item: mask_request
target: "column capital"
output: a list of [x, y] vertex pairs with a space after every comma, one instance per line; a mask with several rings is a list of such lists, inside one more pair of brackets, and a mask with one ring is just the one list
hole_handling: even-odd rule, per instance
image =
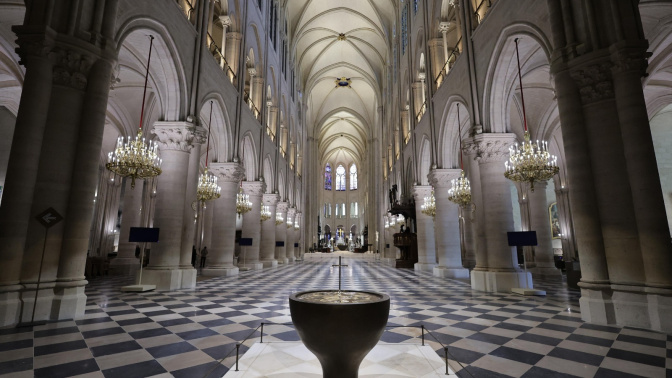
[[252, 196], [259, 196], [263, 195], [266, 189], [266, 183], [262, 181], [242, 181], [242, 187], [245, 193]]
[[449, 29], [451, 25], [451, 23], [449, 22], [440, 22], [438, 31], [442, 33], [446, 33]]
[[229, 16], [227, 15], [220, 15], [218, 18], [221, 23], [224, 27], [227, 27], [231, 25], [231, 20]]
[[265, 205], [273, 206], [277, 205], [278, 202], [280, 198], [279, 194], [272, 193], [274, 194], [263, 194], [262, 200], [262, 204]]
[[428, 176], [429, 182], [432, 186], [437, 187], [449, 187], [451, 184], [451, 180], [454, 179], [459, 178], [461, 174], [462, 169], [435, 169], [430, 172]]
[[648, 60], [647, 58], [651, 56], [651, 53], [647, 51], [647, 44], [642, 44], [640, 45], [622, 47], [615, 45], [610, 48], [612, 50], [611, 54], [611, 58], [614, 64], [613, 66], [612, 73], [616, 75], [627, 72], [633, 71], [643, 76], [645, 75], [648, 65]]
[[194, 144], [202, 144], [205, 140], [205, 131], [201, 126], [196, 126], [192, 123], [183, 121], [163, 121], [159, 122], [155, 122], [151, 132], [157, 136], [159, 148], [162, 150], [175, 150], [189, 152]]
[[470, 139], [463, 141], [463, 148], [466, 153], [471, 155], [475, 155], [475, 160], [480, 163], [484, 163], [500, 161], [506, 161], [509, 156], [509, 147], [513, 145], [517, 139], [516, 135], [512, 133], [483, 133], [477, 135]]
[[583, 104], [589, 104], [607, 99], [614, 98], [614, 92], [612, 78], [613, 63], [607, 59], [602, 58], [598, 60], [592, 60], [588, 62], [571, 68], [570, 75], [575, 81], [580, 93]]
[[433, 189], [432, 186], [426, 185], [428, 186], [423, 186], [417, 185], [413, 187], [413, 195], [415, 199], [416, 205], [416, 209], [418, 205], [422, 205], [422, 200], [430, 195]]
[[296, 208], [292, 207], [287, 210], [287, 217], [289, 218], [291, 217], [293, 219], [296, 213]]
[[245, 176], [245, 170], [241, 164], [233, 162], [225, 162], [221, 163], [211, 163], [210, 168], [214, 174], [215, 174], [225, 182], [234, 182], [239, 183]]
[[288, 202], [278, 202], [276, 209], [276, 212], [279, 213], [283, 213], [287, 212], [288, 208]]

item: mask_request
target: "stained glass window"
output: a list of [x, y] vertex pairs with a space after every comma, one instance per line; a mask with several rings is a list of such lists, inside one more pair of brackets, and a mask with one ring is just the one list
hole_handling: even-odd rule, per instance
[[346, 190], [346, 186], [345, 169], [343, 165], [339, 165], [336, 170], [336, 190], [339, 191], [344, 191]]
[[329, 163], [327, 163], [325, 169], [325, 190], [332, 190], [332, 180], [331, 167]]
[[418, 8], [418, 2], [419, 2], [418, 0], [414, 0], [414, 14], [417, 14]]
[[357, 188], [357, 169], [355, 164], [353, 164], [350, 168], [350, 190], [356, 190]]

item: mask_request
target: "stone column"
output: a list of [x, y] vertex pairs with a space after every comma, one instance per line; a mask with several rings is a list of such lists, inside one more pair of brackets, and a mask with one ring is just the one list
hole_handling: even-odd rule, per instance
[[434, 221], [431, 216], [422, 213], [421, 207], [424, 202], [424, 197], [427, 197], [431, 194], [432, 186], [416, 186], [413, 187], [413, 195], [415, 199], [416, 213], [416, 217], [418, 252], [418, 261], [413, 268], [417, 271], [421, 271], [432, 272], [436, 264], [436, 255], [434, 233]]
[[21, 33], [15, 25], [19, 45], [17, 51], [26, 70], [13, 137], [12, 145], [21, 147], [11, 149], [7, 167], [6, 184], [3, 190], [3, 201], [0, 210], [0, 254], [3, 260], [0, 277], [0, 327], [19, 323], [21, 303], [19, 296], [23, 288], [20, 284], [21, 267], [28, 225], [32, 220], [31, 206], [38, 173], [38, 165], [51, 95], [53, 65], [47, 55], [53, 46], [53, 40], [45, 35], [38, 40], [32, 35]]
[[156, 199], [156, 208], [154, 218], [154, 227], [160, 228], [160, 243], [152, 243], [148, 266], [143, 272], [143, 284], [154, 284], [158, 290], [174, 290], [195, 286], [195, 282], [186, 284], [182, 281], [181, 255], [184, 220], [184, 207], [192, 204], [186, 203], [187, 181], [189, 170], [189, 159], [194, 137], [194, 127], [191, 123], [183, 122], [156, 122], [151, 132], [157, 135], [162, 162], [162, 173], [158, 178], [158, 191]]
[[562, 276], [561, 271], [555, 267], [552, 243], [552, 237], [549, 224], [549, 218], [547, 202], [546, 189], [548, 184], [545, 180], [544, 182], [536, 182], [534, 191], [528, 191], [528, 202], [530, 230], [536, 231], [538, 245], [534, 247], [534, 252], [535, 267], [529, 270], [535, 275], [556, 280], [561, 280]]
[[[447, 33], [450, 27], [450, 22], [441, 22], [439, 25], [439, 30], [442, 34], [442, 38], [443, 48], [444, 57], [443, 61], [444, 63], [441, 67], [443, 68], [446, 64], [448, 60], [449, 54], [448, 48]], [[449, 67], [445, 67], [447, 74], [448, 68]]]
[[197, 201], [197, 190], [199, 175], [201, 146], [206, 140], [206, 130], [199, 126], [193, 128], [192, 148], [189, 155], [189, 165], [187, 177], [187, 182], [185, 198], [185, 205], [183, 208], [183, 221], [180, 264], [180, 268], [182, 271], [182, 288], [194, 288], [196, 281], [197, 271], [191, 264], [192, 254], [192, 250], [194, 246], [194, 237], [197, 225], [195, 221], [199, 205]]
[[225, 163], [210, 163], [211, 172], [219, 177], [218, 183], [221, 187], [221, 197], [210, 204], [213, 208], [211, 235], [211, 245], [205, 244], [209, 252], [206, 258], [206, 264], [201, 273], [204, 276], [233, 276], [239, 274], [239, 268], [233, 265], [236, 224], [236, 196], [238, 192], [239, 184], [245, 174], [245, 169], [238, 163], [229, 162]]
[[293, 226], [294, 233], [294, 240], [293, 245], [298, 243], [299, 244], [293, 247], [294, 251], [295, 261], [301, 261], [303, 260], [301, 252], [301, 235], [302, 213], [297, 212], [294, 219], [294, 228]]
[[[98, 179], [100, 154], [111, 71], [111, 62], [97, 59], [94, 55], [64, 46], [53, 48], [51, 55], [55, 62], [54, 67], [53, 84], [47, 116], [49, 126], [45, 128], [43, 137], [48, 143], [42, 144], [39, 159], [38, 173], [30, 212], [32, 217], [50, 207], [56, 209], [64, 217], [64, 221], [49, 229], [48, 234], [35, 320], [72, 318], [83, 315], [86, 299], [84, 288], [87, 283], [84, 276], [96, 186]], [[30, 319], [39, 270], [45, 236], [45, 228], [33, 220], [28, 226], [22, 267], [23, 301], [23, 320]]]
[[120, 234], [117, 257], [110, 261], [110, 273], [114, 275], [135, 275], [137, 269], [139, 269], [139, 258], [135, 256], [135, 250], [138, 243], [132, 242], [128, 242], [130, 230], [131, 227], [147, 227], [141, 223], [142, 199], [142, 188], [131, 189], [131, 179], [125, 179], [123, 213]]
[[[646, 285], [653, 288], [657, 288], [660, 293], [668, 296], [668, 307], [672, 302], [672, 247], [670, 243], [670, 234], [652, 137], [648, 129], [642, 131], [642, 125], [648, 125], [649, 120], [645, 98], [642, 89], [641, 78], [646, 75], [648, 42], [642, 40], [640, 44], [628, 46], [624, 44], [611, 46], [612, 51], [614, 91], [626, 162], [627, 177], [632, 190], [632, 198], [644, 268]], [[670, 320], [665, 328], [672, 329], [672, 322]]]
[[[286, 238], [287, 234], [286, 229], [286, 225], [284, 222], [276, 226], [275, 231], [276, 248], [275, 246], [275, 257], [279, 264], [287, 264], [289, 260], [286, 256]], [[288, 202], [278, 202], [276, 209], [276, 214], [281, 214], [284, 220], [288, 219], [287, 218]], [[281, 246], [277, 246], [278, 241], [279, 242], [285, 243]], [[275, 222], [275, 219], [272, 220]]]
[[513, 288], [532, 288], [532, 278], [530, 273], [524, 273], [519, 270], [515, 248], [508, 246], [507, 231], [514, 229], [510, 187], [510, 183], [504, 176], [505, 167], [504, 162], [508, 157], [508, 149], [516, 139], [515, 134], [478, 134], [472, 139], [475, 143], [480, 176], [480, 187], [483, 199], [482, 203], [484, 234], [484, 240], [487, 262], [487, 268], [473, 271], [471, 275], [472, 289], [491, 292], [508, 292]]
[[451, 180], [459, 178], [461, 174], [461, 169], [435, 169], [430, 172], [429, 177], [430, 184], [435, 188], [434, 192], [436, 204], [436, 216], [434, 217], [435, 237], [435, 243], [438, 256], [438, 266], [433, 269], [434, 276], [446, 278], [469, 278], [469, 273], [468, 269], [464, 269], [462, 261], [459, 215], [459, 206], [448, 200], [448, 191], [451, 187]]
[[231, 24], [231, 18], [227, 15], [220, 15], [219, 19], [222, 25], [222, 32], [221, 47], [222, 59], [220, 62], [220, 67], [224, 70], [226, 70], [226, 63], [228, 63], [228, 59], [226, 59], [226, 51], [227, 29]]
[[573, 225], [572, 214], [569, 202], [569, 190], [563, 185], [556, 184], [555, 195], [556, 193], [557, 210], [559, 215], [561, 235], [561, 239], [563, 254], [563, 260], [566, 262], [571, 262], [575, 260], [576, 256], [576, 246]]
[[[226, 45], [225, 55], [230, 68], [235, 75], [240, 75], [239, 68], [239, 59], [241, 47], [241, 43], [242, 37], [241, 33], [229, 31], [226, 35], [227, 42]], [[231, 76], [230, 78], [235, 86], [236, 80], [235, 82]]]
[[261, 221], [260, 216], [262, 196], [266, 189], [266, 183], [262, 181], [243, 181], [242, 186], [245, 193], [249, 195], [252, 206], [251, 210], [243, 215], [242, 238], [252, 238], [252, 246], [241, 246], [241, 254], [238, 260], [238, 267], [244, 270], [259, 270], [263, 268], [263, 264], [259, 261], [260, 255], [261, 233]]
[[263, 102], [262, 98], [264, 91], [264, 80], [261, 76], [256, 76], [252, 79], [251, 86], [254, 85], [254, 96], [250, 95], [253, 100], [254, 104], [257, 109], [255, 116], [257, 120], [261, 120], [261, 113], [263, 110], [264, 100]]
[[287, 212], [286, 222], [292, 220], [292, 225], [287, 224], [286, 239], [286, 257], [290, 263], [295, 261], [294, 250], [294, 245], [295, 235], [293, 222], [295, 221], [296, 213], [296, 208], [290, 207]]
[[[461, 206], [459, 210], [461, 224], [462, 246], [462, 261], [463, 267], [472, 270], [476, 265], [476, 244], [477, 244], [475, 235], [476, 233], [476, 215], [474, 203], [471, 203], [465, 206]], [[472, 199], [473, 197], [473, 185], [472, 187]]]
[[264, 268], [269, 267], [277, 267], [278, 262], [275, 258], [275, 234], [276, 230], [275, 225], [276, 207], [279, 200], [279, 194], [264, 194], [262, 200], [263, 205], [268, 206], [270, 211], [270, 219], [261, 222], [261, 233], [260, 256], [260, 260]]
[[412, 83], [412, 89], [411, 94], [412, 92], [413, 108], [413, 114], [412, 115], [416, 121], [415, 123], [419, 122], [418, 115], [420, 114], [423, 103], [424, 89], [424, 85], [421, 81], [417, 81]]
[[201, 243], [197, 243], [198, 252], [204, 246], [212, 246], [212, 238], [213, 220], [214, 210], [215, 205], [213, 201], [205, 206], [201, 213], [203, 218], [203, 225], [201, 237], [202, 237]]
[[[269, 117], [268, 121], [270, 132], [273, 134], [271, 140], [275, 141], [277, 130], [276, 126], [277, 124], [277, 117], [278, 107], [276, 106], [269, 106]], [[270, 135], [268, 131], [266, 132]]]

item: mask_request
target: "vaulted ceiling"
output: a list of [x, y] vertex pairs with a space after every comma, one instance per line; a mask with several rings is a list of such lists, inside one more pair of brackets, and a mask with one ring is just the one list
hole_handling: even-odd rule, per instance
[[396, 1], [390, 0], [287, 0], [292, 41], [296, 53], [295, 58], [307, 103], [306, 115], [307, 127], [312, 128], [312, 134], [318, 141], [321, 163], [338, 160], [361, 162], [365, 155], [368, 140], [373, 134], [373, 128], [378, 119], [376, 113], [380, 105], [386, 66], [388, 62], [388, 49], [395, 12]]

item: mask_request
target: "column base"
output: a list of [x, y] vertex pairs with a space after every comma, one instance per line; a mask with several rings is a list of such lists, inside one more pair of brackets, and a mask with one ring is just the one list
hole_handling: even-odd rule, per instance
[[5, 286], [0, 286], [0, 327], [11, 326], [18, 324], [20, 320], [19, 315], [20, 317], [21, 306], [20, 291], [23, 287], [19, 285], [9, 285]]
[[82, 279], [81, 281], [57, 282], [54, 288], [54, 294], [50, 317], [52, 320], [71, 319], [82, 317], [84, 315], [86, 303], [85, 287], [88, 281]]
[[296, 261], [294, 260], [296, 260], [294, 256], [290, 256], [292, 257], [288, 257], [287, 259], [289, 263], [292, 263]]
[[554, 267], [535, 267], [527, 270], [532, 274], [534, 278], [538, 278], [554, 280], [562, 280], [562, 272], [558, 269]]
[[468, 279], [470, 276], [469, 270], [462, 268], [450, 268], [439, 266], [433, 268], [433, 274], [435, 277], [448, 278], [457, 278]]
[[512, 288], [533, 288], [532, 275], [528, 272], [510, 271], [512, 272], [482, 271], [471, 271], [471, 283], [472, 289], [481, 291], [492, 292], [510, 292]]
[[[52, 308], [54, 300], [54, 282], [47, 282], [42, 284], [41, 282], [37, 297], [37, 302], [35, 297], [36, 283], [24, 284], [25, 290], [21, 292], [21, 300], [23, 304], [21, 311], [19, 322], [22, 323], [27, 323], [32, 321], [46, 321], [51, 320]], [[33, 307], [35, 307], [34, 319], [32, 316], [33, 312]]]
[[582, 320], [596, 324], [626, 326], [653, 330], [670, 334], [672, 330], [672, 319], [669, 315], [672, 310], [672, 291], [664, 289], [646, 287], [619, 285], [597, 285], [581, 282], [581, 292], [580, 305]]
[[197, 271], [194, 267], [189, 266], [179, 269], [182, 271], [181, 286], [182, 289], [192, 289], [196, 287], [196, 283]]
[[239, 270], [260, 270], [264, 267], [262, 262], [247, 262], [245, 263], [239, 263], [238, 266]]
[[[143, 271], [141, 284], [146, 284], [155, 285], [157, 290], [166, 290], [171, 291], [185, 288], [192, 288], [194, 287], [183, 287], [183, 271], [188, 269], [167, 269], [146, 268]], [[195, 287], [195, 280], [194, 285]]]
[[212, 277], [220, 277], [237, 276], [239, 273], [239, 267], [230, 266], [232, 267], [210, 268], [203, 268], [201, 272], [201, 276]]
[[139, 268], [139, 258], [116, 258], [110, 261], [109, 270], [110, 275], [118, 276], [123, 275], [136, 275]]
[[433, 270], [436, 266], [436, 263], [421, 263], [419, 262], [414, 264], [414, 270], [416, 271], [433, 272]]
[[278, 261], [274, 259], [272, 260], [268, 260], [266, 261], [262, 260], [261, 263], [263, 264], [263, 268], [273, 268], [278, 266]]
[[278, 265], [279, 264], [287, 264], [289, 260], [287, 259], [289, 258], [284, 258], [280, 257], [282, 258], [277, 258]]

